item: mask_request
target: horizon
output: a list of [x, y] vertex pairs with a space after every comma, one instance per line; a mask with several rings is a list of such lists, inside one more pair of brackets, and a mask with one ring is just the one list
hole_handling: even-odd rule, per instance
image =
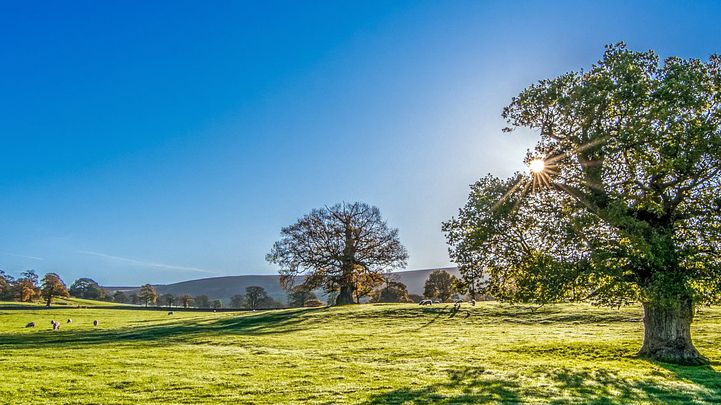
[[633, 50], [655, 49], [660, 55], [703, 59], [721, 50], [720, 3], [709, 2], [505, 3], [400, 2], [324, 3], [311, 7], [287, 1], [263, 4], [217, 3], [211, 8], [189, 3], [46, 3], [41, 10], [30, 4], [0, 4], [0, 33], [9, 40], [1, 44], [0, 82], [9, 96], [0, 101], [0, 195], [0, 269], [14, 275], [26, 270], [60, 273], [66, 282], [88, 276], [103, 285], [167, 284], [201, 278], [247, 275], [277, 275], [277, 268], [265, 262], [265, 255], [280, 236], [280, 230], [317, 207], [344, 201], [362, 201], [378, 207], [409, 252], [408, 269], [452, 268], [440, 223], [455, 215], [467, 199], [470, 185], [489, 172], [502, 177], [524, 169], [524, 153], [535, 144], [536, 134], [529, 132], [502, 133], [501, 111], [520, 91], [538, 80], [589, 67], [601, 57], [604, 45], [624, 41]]
[[[213, 279], [235, 277], [279, 277], [279, 274], [241, 274], [239, 275], [231, 275], [207, 277], [193, 279], [183, 280], [171, 283], [150, 283], [154, 286], [166, 286], [170, 285], [209, 279]], [[398, 273], [415, 272], [442, 270], [457, 269], [457, 266], [452, 266], [448, 267], [431, 268], [413, 269], [405, 269], [388, 272], [392, 274]], [[100, 285], [104, 288], [111, 288], [137, 288], [142, 285]]]

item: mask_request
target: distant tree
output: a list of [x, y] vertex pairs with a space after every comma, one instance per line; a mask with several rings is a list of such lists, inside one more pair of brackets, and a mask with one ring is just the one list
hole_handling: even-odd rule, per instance
[[46, 273], [42, 280], [42, 284], [41, 295], [45, 301], [47, 307], [50, 307], [53, 297], [68, 297], [69, 293], [67, 289], [65, 284], [60, 277], [60, 276], [55, 273]]
[[211, 305], [213, 309], [218, 309], [222, 308], [222, 301], [217, 299], [216, 299], [212, 301]]
[[389, 280], [386, 284], [384, 288], [376, 291], [373, 302], [398, 303], [404, 303], [413, 302], [408, 293], [406, 285], [399, 281], [393, 280]]
[[69, 291], [70, 295], [77, 298], [97, 300], [104, 300], [107, 296], [107, 292], [95, 281], [89, 278], [79, 278], [70, 286]]
[[233, 296], [232, 296], [230, 300], [230, 307], [233, 308], [241, 308], [245, 307], [245, 297], [242, 295], [238, 294]]
[[127, 303], [129, 299], [128, 298], [126, 294], [122, 291], [116, 291], [113, 295], [113, 301], [117, 303]]
[[477, 292], [488, 293], [504, 300], [543, 303], [583, 299], [599, 305], [618, 306], [639, 301], [644, 309], [644, 339], [639, 354], [657, 361], [688, 364], [708, 363], [692, 344], [691, 329], [695, 306], [718, 303], [721, 295], [721, 55], [712, 55], [707, 61], [669, 57], [662, 61], [654, 51], [636, 52], [621, 44], [607, 46], [602, 58], [590, 68], [534, 83], [518, 94], [502, 112], [510, 128], [524, 128], [538, 134], [537, 147], [525, 157], [531, 173], [518, 173], [504, 180], [488, 175], [473, 185], [467, 204], [457, 216], [444, 224], [451, 255], [465, 278], [478, 284]]
[[457, 293], [457, 287], [458, 281], [456, 277], [444, 270], [434, 270], [429, 276], [424, 286], [424, 296], [430, 299], [437, 299], [442, 302], [446, 302], [451, 298], [453, 294]]
[[168, 308], [172, 307], [176, 300], [175, 296], [169, 293], [168, 293], [161, 295], [161, 302], [163, 302]]
[[251, 309], [265, 308], [269, 307], [273, 304], [273, 300], [267, 293], [263, 287], [255, 286], [250, 286], [246, 288], [245, 301], [245, 307]]
[[12, 288], [14, 281], [11, 276], [7, 275], [4, 271], [0, 270], [0, 300], [12, 300], [13, 298]]
[[31, 302], [40, 295], [40, 290], [38, 286], [38, 276], [33, 269], [22, 273], [20, 278], [17, 279], [13, 288], [14, 294], [20, 302]]
[[288, 303], [290, 307], [305, 307], [309, 301], [317, 301], [317, 296], [310, 290], [306, 286], [302, 285], [298, 285], [293, 288], [290, 292], [288, 296]]
[[131, 293], [128, 297], [128, 302], [134, 305], [137, 305], [141, 303], [141, 300], [137, 293]]
[[376, 289], [384, 283], [385, 279], [385, 275], [381, 273], [354, 272], [353, 280], [354, 284], [354, 296], [356, 303], [360, 303], [361, 298], [363, 298], [372, 295]]
[[194, 304], [194, 299], [191, 295], [185, 294], [186, 295], [181, 295], [178, 299], [181, 304], [184, 308], [187, 308]]
[[158, 294], [154, 287], [149, 284], [144, 284], [140, 289], [138, 293], [138, 300], [142, 303], [147, 307], [151, 304], [155, 304], [157, 300]]
[[210, 308], [211, 306], [211, 302], [208, 296], [206, 295], [199, 295], [194, 298], [195, 306], [199, 308]]
[[323, 287], [328, 291], [340, 290], [335, 302], [336, 305], [353, 304], [357, 286], [356, 282], [362, 275], [378, 273], [391, 269], [405, 266], [408, 255], [398, 238], [398, 231], [387, 226], [378, 209], [363, 203], [344, 203], [313, 210], [296, 223], [281, 230], [282, 239], [276, 242], [266, 258], [269, 262], [280, 265], [281, 283], [286, 286], [292, 285], [297, 276], [306, 275], [303, 285], [311, 289]]

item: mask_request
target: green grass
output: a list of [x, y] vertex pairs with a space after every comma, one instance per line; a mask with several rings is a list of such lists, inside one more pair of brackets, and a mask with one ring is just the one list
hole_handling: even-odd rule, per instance
[[[721, 401], [721, 309], [704, 309], [693, 326], [695, 345], [713, 362], [709, 367], [683, 367], [651, 362], [634, 357], [642, 338], [641, 312], [636, 308], [610, 310], [581, 305], [559, 305], [537, 309], [486, 302], [454, 314], [449, 306], [421, 307], [417, 305], [366, 305], [338, 308], [302, 309], [248, 313], [176, 312], [171, 317], [164, 311], [83, 308], [0, 310], [0, 403], [357, 403], [368, 404], [405, 403], [423, 404], [488, 403], [717, 403]], [[61, 331], [51, 331], [51, 318], [62, 322]], [[23, 327], [31, 320], [40, 325], [32, 330]], [[101, 321], [98, 329], [91, 326], [94, 319]]]
[[[130, 306], [132, 305], [112, 302], [85, 299], [70, 297], [65, 298], [60, 297], [52, 299], [51, 307], [68, 307], [72, 306], [79, 307], [109, 307]], [[10, 307], [45, 307], [47, 303], [43, 300], [38, 299], [38, 300], [31, 302], [16, 302], [0, 301], [0, 309]]]

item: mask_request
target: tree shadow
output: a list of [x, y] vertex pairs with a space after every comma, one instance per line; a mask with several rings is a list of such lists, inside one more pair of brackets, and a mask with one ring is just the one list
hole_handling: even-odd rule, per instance
[[320, 309], [299, 309], [279, 311], [269, 311], [256, 314], [198, 322], [197, 319], [145, 326], [129, 327], [118, 329], [67, 330], [56, 331], [48, 330], [42, 330], [27, 334], [0, 334], [0, 349], [6, 350], [14, 348], [26, 349], [53, 346], [61, 346], [65, 348], [76, 345], [134, 342], [141, 341], [145, 343], [161, 345], [166, 344], [168, 340], [186, 340], [208, 335], [263, 335], [287, 333], [299, 330], [301, 324], [307, 321], [310, 313]]
[[[721, 374], [709, 366], [677, 366], [660, 363], [654, 363], [673, 373], [671, 377], [656, 371], [656, 379], [648, 377], [637, 379], [631, 379], [620, 376], [614, 371], [599, 368], [591, 370], [571, 370], [563, 368], [551, 371], [548, 375], [567, 394], [574, 399], [558, 399], [547, 402], [551, 404], [563, 404], [576, 403], [580, 400], [588, 404], [633, 403], [638, 402], [687, 404], [716, 403], [721, 402]], [[690, 390], [683, 389], [676, 384], [679, 380], [695, 386]], [[663, 377], [673, 384], [660, 384], [659, 379]]]
[[[503, 402], [508, 403], [521, 403], [521, 398], [518, 394], [520, 387], [518, 383], [510, 379], [500, 378], [487, 373], [483, 367], [468, 367], [455, 370], [448, 370], [448, 380], [439, 383], [417, 388], [410, 388], [406, 387], [393, 390], [371, 396], [364, 404], [370, 405], [389, 404], [474, 404]], [[448, 390], [454, 390], [454, 394], [447, 394]]]
[[[564, 404], [608, 404], [629, 403], [708, 404], [721, 403], [721, 374], [709, 366], [701, 367], [682, 366], [654, 363], [673, 374], [671, 376], [656, 370], [656, 375], [632, 379], [617, 375], [616, 371], [600, 367], [584, 370], [574, 370], [562, 367], [544, 371], [539, 371], [524, 379], [514, 374], [502, 375], [480, 367], [467, 367], [448, 371], [448, 377], [441, 382], [420, 387], [404, 387], [372, 395], [364, 404], [370, 405], [383, 404], [467, 404], [502, 403], [506, 404], [536, 402], [559, 405]], [[679, 381], [691, 384], [691, 389], [683, 389], [678, 386]], [[545, 382], [542, 384], [530, 384], [528, 380]]]

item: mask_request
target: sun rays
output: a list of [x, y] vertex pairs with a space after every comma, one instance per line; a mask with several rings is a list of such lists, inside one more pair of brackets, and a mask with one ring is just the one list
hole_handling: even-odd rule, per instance
[[[496, 209], [513, 195], [520, 191], [520, 198], [514, 203], [513, 211], [517, 210], [528, 191], [533, 193], [552, 188], [564, 190], [566, 185], [554, 182], [553, 178], [558, 176], [561, 162], [589, 149], [600, 145], [608, 139], [604, 137], [563, 152], [554, 149], [550, 151], [544, 156], [529, 157], [527, 164], [530, 176], [521, 176], [516, 183], [504, 194], [494, 206], [493, 209]], [[600, 188], [599, 184], [590, 184], [587, 179], [583, 178], [580, 180], [585, 185], [591, 188]], [[596, 164], [596, 161], [589, 161], [581, 162], [578, 158], [579, 164], [583, 167]]]

